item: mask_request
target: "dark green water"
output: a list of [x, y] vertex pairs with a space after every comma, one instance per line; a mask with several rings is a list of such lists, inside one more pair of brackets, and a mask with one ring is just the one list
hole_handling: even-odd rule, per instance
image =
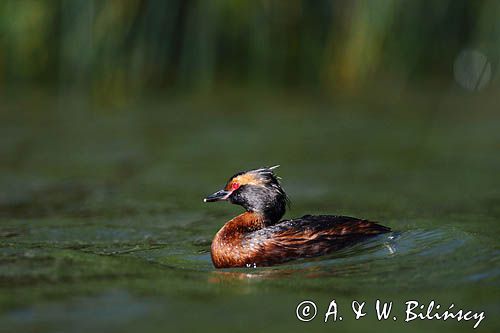
[[[0, 317], [1, 329], [7, 332], [120, 332], [223, 331], [239, 332], [278, 331], [353, 331], [363, 329], [383, 331], [473, 331], [474, 321], [415, 321], [404, 323], [404, 301], [417, 300], [425, 304], [433, 299], [445, 309], [452, 303], [465, 310], [484, 311], [486, 317], [475, 331], [494, 332], [500, 330], [500, 253], [498, 242], [500, 215], [500, 116], [497, 97], [494, 93], [478, 96], [423, 92], [412, 95], [379, 96], [325, 100], [292, 96], [270, 97], [239, 94], [191, 98], [160, 98], [120, 107], [98, 107], [78, 99], [61, 99], [39, 95], [3, 97], [0, 130]], [[281, 163], [278, 172], [293, 203], [286, 217], [325, 213], [349, 215], [377, 220], [396, 231], [321, 259], [295, 262], [271, 268], [214, 270], [208, 251], [212, 237], [222, 224], [242, 209], [225, 203], [204, 205], [201, 198], [220, 188], [232, 173], [244, 169]], [[294, 309], [303, 300], [313, 300], [318, 306], [318, 316], [309, 323], [298, 322]], [[374, 312], [374, 301], [393, 301], [397, 320], [377, 321]], [[332, 298], [337, 301], [343, 321], [323, 323], [324, 314]], [[351, 300], [366, 301], [366, 317], [356, 321], [350, 308]]]

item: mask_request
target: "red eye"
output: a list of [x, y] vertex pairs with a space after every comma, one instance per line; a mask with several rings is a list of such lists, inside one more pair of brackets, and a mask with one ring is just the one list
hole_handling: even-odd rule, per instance
[[231, 188], [233, 191], [238, 189], [240, 186], [240, 184], [238, 183], [232, 183], [231, 186]]

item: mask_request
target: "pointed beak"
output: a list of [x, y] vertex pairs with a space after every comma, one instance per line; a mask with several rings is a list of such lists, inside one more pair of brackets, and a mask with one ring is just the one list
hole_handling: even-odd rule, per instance
[[221, 190], [220, 190], [204, 198], [204, 202], [211, 202], [227, 200], [229, 196], [230, 196], [232, 192], [231, 191]]

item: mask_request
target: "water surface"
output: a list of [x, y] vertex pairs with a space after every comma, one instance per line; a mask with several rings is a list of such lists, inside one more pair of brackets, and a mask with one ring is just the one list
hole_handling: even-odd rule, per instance
[[[414, 299], [487, 312], [479, 331], [498, 331], [500, 269], [498, 240], [500, 213], [500, 132], [498, 128], [500, 117], [494, 97], [425, 93], [394, 98], [342, 98], [327, 100], [296, 96], [275, 97], [238, 95], [183, 98], [155, 98], [120, 108], [96, 106], [84, 99], [51, 97], [44, 94], [4, 98], [1, 116], [0, 163], [0, 322], [6, 331], [86, 332], [90, 330], [118, 332], [189, 330], [204, 331], [299, 331], [314, 329], [322, 331], [371, 329], [387, 331], [471, 331], [474, 323], [450, 321], [378, 322], [372, 314], [356, 322], [349, 307], [352, 300], [366, 301], [371, 310], [376, 299], [395, 301], [395, 312], [402, 315], [405, 301]], [[281, 163], [278, 172], [293, 203], [288, 218], [309, 214], [343, 214], [380, 221], [395, 231], [325, 257], [299, 261], [269, 268], [214, 270], [209, 253], [211, 239], [223, 223], [242, 209], [225, 203], [203, 204], [202, 197], [220, 188], [231, 174], [244, 169]], [[317, 318], [308, 324], [297, 321], [294, 308], [305, 299], [315, 301], [320, 311]], [[345, 318], [342, 322], [323, 323], [322, 317], [332, 298], [336, 300]]]

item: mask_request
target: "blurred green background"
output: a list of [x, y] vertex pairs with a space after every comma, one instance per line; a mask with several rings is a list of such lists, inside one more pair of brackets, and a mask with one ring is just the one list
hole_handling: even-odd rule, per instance
[[[3, 87], [31, 86], [55, 89], [59, 92], [78, 90], [98, 102], [121, 102], [154, 92], [211, 90], [224, 86], [248, 86], [272, 92], [281, 88], [330, 94], [340, 91], [359, 93], [366, 84], [427, 84], [431, 81], [446, 85], [453, 82], [453, 63], [460, 52], [467, 48], [478, 49], [488, 57], [494, 67], [498, 67], [500, 30], [499, 17], [500, 6], [497, 1], [245, 1], [89, 1], [85, 0], [63, 1], [6, 1], [1, 3], [0, 77]], [[498, 73], [494, 80], [498, 85]]]
[[[372, 331], [444, 332], [471, 331], [474, 323], [463, 321], [403, 321], [404, 301], [415, 300], [486, 312], [477, 332], [499, 332], [500, 254], [498, 243], [500, 212], [500, 78], [500, 1], [489, 1], [54, 1], [2, 0], [0, 8], [0, 332], [48, 332], [269, 331]], [[209, 253], [211, 238], [223, 224], [242, 209], [225, 203], [204, 205], [201, 198], [219, 189], [234, 172], [275, 164], [293, 204], [287, 218], [310, 214], [345, 214], [379, 221], [395, 230], [392, 234], [319, 259], [294, 262], [281, 266], [243, 270], [214, 270]], [[393, 300], [398, 321], [376, 321], [372, 307], [376, 299]], [[309, 324], [297, 321], [294, 308], [304, 299], [317, 301], [319, 316]], [[322, 320], [330, 300], [337, 299], [344, 321], [324, 324]], [[351, 300], [367, 300], [368, 318], [356, 321], [350, 311]]]

